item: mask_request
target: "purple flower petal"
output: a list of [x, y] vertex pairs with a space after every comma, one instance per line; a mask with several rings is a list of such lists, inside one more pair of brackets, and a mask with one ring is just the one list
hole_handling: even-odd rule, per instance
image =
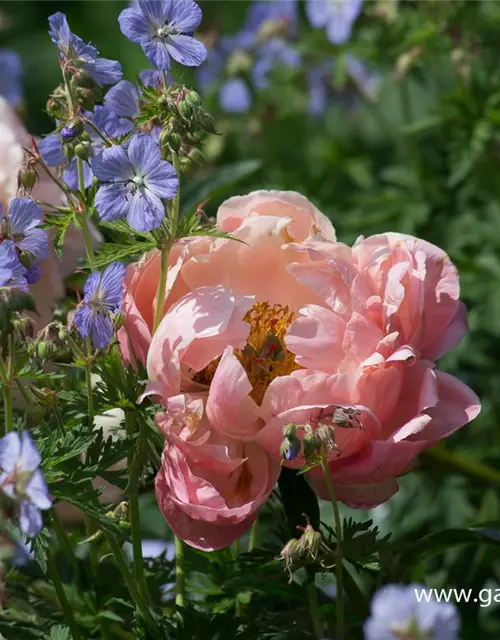
[[199, 25], [202, 19], [202, 12], [199, 6], [192, 0], [184, 0], [171, 2], [171, 8], [169, 17], [167, 19], [170, 24], [177, 29], [178, 32], [183, 33], [193, 32]]
[[161, 224], [165, 214], [163, 204], [157, 196], [145, 189], [139, 189], [132, 197], [129, 212], [127, 216], [127, 221], [131, 227], [141, 232], [148, 232], [159, 227]]
[[149, 172], [146, 177], [145, 182], [147, 190], [158, 197], [170, 200], [175, 196], [179, 188], [179, 182], [177, 174], [172, 166], [166, 161], [162, 161], [154, 167]]
[[64, 163], [66, 159], [62, 147], [62, 142], [57, 134], [51, 134], [42, 139], [38, 144], [39, 150], [45, 163], [50, 166], [58, 166]]
[[25, 495], [29, 498], [30, 502], [38, 508], [43, 510], [46, 509], [50, 509], [52, 505], [52, 501], [49, 496], [47, 484], [41, 470], [36, 470], [33, 474], [25, 490]]
[[117, 261], [110, 264], [105, 270], [102, 275], [99, 287], [106, 306], [114, 313], [119, 313], [122, 304], [123, 294], [123, 282], [126, 272], [126, 268], [124, 264], [118, 261]]
[[234, 78], [225, 82], [221, 87], [219, 93], [219, 101], [223, 110], [229, 113], [244, 113], [248, 111], [251, 105], [251, 95], [249, 87], [243, 79], [239, 78]]
[[113, 336], [113, 327], [112, 322], [108, 314], [96, 312], [93, 315], [91, 326], [91, 339], [95, 347], [99, 349], [103, 348], [109, 345]]
[[70, 45], [71, 37], [72, 36], [66, 16], [61, 11], [49, 16], [48, 21], [51, 28], [49, 32], [53, 42], [64, 50], [68, 50]]
[[204, 44], [189, 36], [185, 35], [174, 35], [169, 38], [165, 44], [169, 54], [176, 61], [186, 66], [199, 66], [207, 59], [207, 50]]
[[20, 513], [19, 522], [22, 533], [29, 537], [33, 537], [39, 533], [43, 525], [43, 519], [40, 510], [34, 505], [27, 501], [24, 500], [20, 502]]
[[9, 205], [8, 216], [11, 233], [16, 234], [22, 234], [41, 223], [43, 216], [42, 210], [33, 200], [22, 198], [13, 198]]
[[149, 21], [143, 13], [135, 8], [124, 9], [121, 13], [118, 20], [122, 33], [131, 41], [139, 44], [147, 40], [151, 37], [151, 26]]
[[23, 239], [17, 242], [17, 246], [24, 251], [29, 251], [39, 262], [44, 260], [47, 258], [49, 251], [49, 243], [47, 233], [41, 229], [30, 229], [25, 235]]
[[0, 96], [3, 96], [11, 106], [16, 106], [21, 102], [22, 96], [21, 80], [22, 76], [22, 64], [20, 56], [13, 51], [7, 50], [0, 50]]
[[88, 277], [85, 283], [84, 288], [84, 300], [87, 301], [94, 296], [95, 296], [99, 286], [101, 276], [99, 272], [94, 272]]
[[141, 43], [142, 48], [149, 61], [158, 69], [168, 71], [170, 68], [170, 61], [169, 52], [165, 43], [165, 42], [157, 40], [149, 40]]
[[95, 207], [101, 219], [108, 221], [116, 220], [125, 217], [129, 211], [130, 205], [129, 197], [130, 195], [130, 189], [122, 183], [118, 184], [102, 185], [96, 193], [95, 202]]
[[139, 91], [137, 87], [128, 81], [122, 80], [107, 92], [105, 99], [105, 106], [114, 111], [119, 117], [128, 117], [132, 118], [137, 115], [139, 110], [138, 107]]
[[93, 320], [93, 310], [86, 304], [80, 303], [75, 313], [74, 318], [74, 323], [82, 337], [87, 338], [90, 336], [92, 322]]
[[140, 11], [148, 21], [150, 25], [160, 25], [165, 22], [172, 6], [172, 0], [162, 1], [164, 0], [138, 0], [137, 5]]
[[328, 22], [330, 14], [328, 5], [330, 4], [331, 0], [307, 0], [305, 6], [307, 16], [311, 24], [315, 28], [323, 28]]
[[117, 145], [103, 149], [102, 153], [94, 157], [91, 162], [92, 171], [97, 178], [103, 182], [125, 182], [132, 179], [134, 175], [132, 166], [130, 162], [125, 149]]
[[128, 157], [136, 175], [141, 175], [146, 176], [158, 163], [162, 162], [161, 158], [159, 145], [154, 142], [149, 136], [143, 134], [139, 134], [132, 139], [128, 149]]
[[[79, 182], [78, 169], [76, 159], [73, 159], [68, 166], [64, 169], [63, 174], [64, 181], [71, 189], [75, 190], [79, 190]], [[83, 164], [84, 184], [85, 188], [88, 188], [92, 183], [93, 174], [90, 167], [85, 161]]]
[[102, 86], [114, 84], [122, 79], [123, 75], [121, 64], [119, 62], [103, 58], [98, 58], [94, 61], [86, 64], [85, 68], [98, 84]]
[[22, 443], [17, 432], [10, 432], [0, 439], [0, 467], [6, 474], [10, 474], [15, 468], [22, 452]]
[[40, 280], [42, 275], [42, 267], [38, 264], [32, 264], [26, 272], [25, 277], [29, 285], [34, 284]]

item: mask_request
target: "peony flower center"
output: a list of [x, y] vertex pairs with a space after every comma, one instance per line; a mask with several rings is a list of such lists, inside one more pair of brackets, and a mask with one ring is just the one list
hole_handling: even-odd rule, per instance
[[[288, 375], [294, 371], [301, 368], [295, 361], [295, 355], [286, 349], [284, 339], [287, 331], [294, 318], [293, 312], [286, 306], [277, 304], [271, 305], [267, 302], [253, 304], [253, 306], [242, 319], [251, 326], [246, 346], [241, 350], [235, 350], [235, 355], [244, 368], [252, 386], [250, 395], [257, 404], [261, 404], [266, 391], [269, 385], [276, 377]], [[210, 384], [218, 365], [220, 358], [213, 361], [204, 369], [195, 375], [194, 380], [204, 384]]]

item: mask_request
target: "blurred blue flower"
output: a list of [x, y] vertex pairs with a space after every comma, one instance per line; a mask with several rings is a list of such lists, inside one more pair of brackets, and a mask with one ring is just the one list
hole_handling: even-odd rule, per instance
[[71, 32], [65, 15], [58, 12], [49, 17], [49, 24], [51, 28], [49, 32], [53, 42], [57, 45], [60, 57], [68, 71], [81, 69], [86, 72], [100, 85], [108, 85], [116, 83], [122, 78], [123, 72], [119, 62], [99, 57], [99, 51], [93, 46], [86, 43], [80, 38]]
[[0, 287], [10, 287], [24, 291], [28, 291], [28, 285], [26, 277], [26, 269], [20, 262], [14, 243], [10, 240], [3, 240], [0, 244]]
[[22, 65], [20, 56], [13, 51], [7, 50], [0, 50], [0, 96], [3, 96], [11, 106], [15, 107], [19, 104], [22, 98], [21, 82], [22, 74]]
[[350, 37], [353, 25], [360, 13], [362, 8], [362, 0], [306, 0], [306, 13], [312, 26], [316, 28], [326, 28], [327, 36], [330, 42], [339, 45], [347, 42]]
[[119, 17], [120, 28], [125, 36], [134, 42], [140, 44], [145, 54], [153, 65], [160, 70], [168, 70], [170, 66], [170, 58], [186, 66], [199, 66], [206, 58], [207, 53], [205, 46], [190, 35], [200, 24], [202, 17], [201, 8], [192, 0], [140, 0], [132, 6], [122, 11]]
[[48, 237], [45, 231], [39, 228], [43, 217], [43, 211], [32, 199], [16, 198], [10, 201], [8, 211], [4, 213], [0, 202], [0, 244], [7, 240], [11, 240], [19, 252], [23, 263], [27, 262], [28, 270], [25, 276], [30, 284], [39, 280], [42, 273], [38, 265], [48, 256]]
[[102, 220], [113, 220], [126, 217], [130, 226], [138, 231], [147, 232], [159, 227], [164, 217], [164, 206], [161, 198], [172, 199], [178, 191], [179, 184], [177, 175], [173, 167], [161, 157], [159, 145], [147, 135], [140, 134], [132, 138], [128, 149], [118, 146], [113, 146], [106, 149], [92, 160], [92, 171], [103, 184], [98, 189], [95, 199], [95, 207]]
[[298, 21], [298, 4], [297, 0], [257, 0], [251, 3], [245, 22], [244, 30], [257, 36], [266, 25], [271, 33], [279, 32], [283, 34], [292, 32]]
[[126, 268], [122, 262], [113, 262], [106, 268], [102, 274], [97, 272], [90, 275], [85, 283], [83, 300], [78, 306], [74, 319], [75, 324], [81, 336], [85, 338], [90, 338], [96, 348], [104, 348], [110, 344], [114, 331], [112, 320], [112, 316], [121, 310], [123, 295], [123, 281], [125, 276]]
[[445, 602], [438, 602], [434, 599], [427, 602], [423, 597], [419, 603], [415, 594], [426, 589], [421, 585], [413, 584], [408, 586], [400, 585], [388, 585], [382, 588], [375, 594], [371, 604], [371, 614], [364, 624], [364, 630], [365, 640], [397, 640], [404, 637], [413, 638], [425, 638], [429, 640], [458, 640], [459, 636], [460, 622], [457, 610], [453, 604]]
[[[347, 91], [342, 92], [333, 88], [332, 81], [335, 65], [333, 61], [327, 60], [322, 63], [311, 68], [308, 72], [307, 77], [309, 96], [309, 113], [314, 117], [320, 117], [331, 103], [348, 100], [352, 107], [352, 101]], [[360, 60], [346, 54], [345, 60], [346, 72], [349, 79], [356, 84], [358, 90], [364, 94], [369, 99], [374, 99], [380, 84], [380, 75], [373, 72]]]
[[202, 91], [208, 91], [218, 83], [225, 73], [230, 76], [219, 86], [218, 99], [223, 110], [230, 113], [243, 113], [249, 110], [252, 100], [250, 88], [244, 76], [250, 76], [255, 86], [262, 91], [270, 85], [270, 75], [273, 70], [280, 67], [298, 68], [301, 63], [301, 55], [282, 37], [270, 37], [259, 40], [259, 29], [265, 20], [272, 20], [284, 15], [288, 16], [288, 24], [296, 20], [296, 2], [274, 0], [270, 2], [257, 2], [252, 5], [244, 30], [233, 35], [223, 37], [208, 53], [207, 63], [200, 68], [197, 73], [198, 83]]
[[29, 537], [33, 537], [41, 530], [43, 522], [40, 510], [45, 510], [51, 508], [52, 502], [48, 494], [48, 489], [42, 473], [39, 469], [41, 458], [28, 432], [24, 431], [21, 436], [16, 432], [7, 433], [0, 441], [0, 490], [17, 504], [19, 508], [19, 523], [21, 531]]
[[[67, 164], [63, 173], [64, 182], [73, 190], [78, 189], [78, 174], [76, 157], [68, 163], [63, 150], [63, 142], [59, 134], [55, 133], [47, 136], [39, 142], [38, 147], [44, 161], [49, 166], [57, 167]], [[108, 138], [112, 138], [122, 136], [130, 130], [129, 124], [122, 121], [115, 113], [105, 106], [96, 106], [93, 112], [85, 112], [84, 117], [93, 123], [96, 128]], [[85, 124], [84, 128], [91, 141], [90, 153], [91, 157], [101, 152], [105, 143], [90, 124]], [[85, 187], [89, 187], [92, 182], [93, 175], [89, 163], [84, 163], [84, 169]]]

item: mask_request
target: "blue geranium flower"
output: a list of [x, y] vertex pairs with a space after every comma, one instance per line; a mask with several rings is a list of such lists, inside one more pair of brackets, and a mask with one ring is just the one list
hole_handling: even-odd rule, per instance
[[24, 291], [28, 291], [28, 283], [26, 277], [27, 270], [20, 261], [14, 243], [10, 240], [5, 240], [0, 243], [0, 287], [7, 287], [17, 289]]
[[24, 431], [21, 436], [15, 432], [8, 433], [0, 441], [0, 490], [17, 504], [19, 509], [19, 523], [21, 531], [29, 537], [35, 536], [42, 528], [42, 516], [40, 511], [49, 509], [52, 504], [44, 477], [39, 468], [41, 458], [28, 432]]
[[13, 242], [24, 262], [27, 262], [29, 266], [25, 276], [30, 284], [38, 281], [41, 275], [39, 264], [48, 256], [48, 238], [46, 232], [39, 228], [43, 217], [43, 211], [32, 199], [16, 198], [10, 201], [8, 210], [4, 215], [1, 203], [0, 207], [0, 242], [8, 240]]
[[140, 0], [132, 6], [126, 9], [119, 15], [119, 23], [123, 34], [133, 42], [140, 44], [145, 54], [153, 65], [160, 70], [168, 70], [171, 64], [170, 58], [186, 66], [199, 66], [206, 58], [207, 53], [205, 46], [190, 35], [200, 24], [202, 17], [201, 8], [192, 0]]
[[[39, 150], [45, 163], [49, 166], [58, 167], [67, 164], [63, 172], [64, 182], [73, 190], [78, 189], [78, 176], [76, 159], [71, 160], [68, 164], [63, 149], [63, 141], [58, 133], [47, 136], [38, 144]], [[130, 129], [129, 123], [124, 122], [111, 110], [103, 106], [96, 106], [93, 112], [84, 112], [85, 118], [92, 122], [99, 131], [109, 138], [119, 137], [127, 133]], [[91, 140], [90, 153], [91, 157], [101, 152], [105, 143], [90, 124], [85, 124], [85, 130]], [[84, 162], [84, 169], [85, 187], [89, 187], [92, 182], [93, 174], [89, 164]]]
[[312, 26], [316, 28], [326, 28], [327, 36], [330, 42], [339, 45], [348, 41], [350, 37], [353, 25], [361, 11], [363, 0], [307, 0], [306, 5], [306, 12]]
[[74, 319], [75, 324], [81, 336], [85, 338], [91, 338], [95, 348], [104, 348], [110, 344], [114, 331], [112, 317], [121, 310], [123, 295], [123, 281], [125, 276], [126, 268], [122, 262], [112, 262], [103, 273], [94, 273], [90, 275], [85, 284], [84, 291], [84, 298], [77, 308]]
[[65, 15], [58, 12], [49, 17], [49, 23], [51, 28], [49, 32], [53, 42], [57, 45], [60, 57], [63, 61], [67, 70], [76, 70], [81, 69], [86, 72], [101, 86], [114, 84], [122, 78], [123, 72], [119, 62], [99, 57], [99, 51], [93, 46], [86, 43], [80, 38], [71, 32]]
[[460, 622], [457, 610], [453, 604], [445, 602], [439, 602], [433, 598], [428, 601], [423, 598], [418, 602], [416, 594], [426, 590], [424, 586], [414, 584], [409, 586], [399, 585], [388, 585], [380, 589], [375, 595], [371, 604], [371, 614], [364, 625], [365, 640], [396, 640], [403, 637], [414, 638], [426, 638], [430, 640], [458, 640], [459, 636]]
[[103, 183], [98, 189], [95, 199], [95, 207], [102, 220], [113, 220], [126, 217], [131, 227], [142, 232], [148, 232], [160, 226], [164, 216], [164, 207], [161, 198], [172, 199], [178, 191], [179, 184], [177, 175], [171, 164], [161, 158], [159, 145], [147, 135], [140, 134], [132, 138], [127, 150], [117, 145], [107, 148], [92, 160], [92, 169], [96, 177]]
[[0, 50], [0, 96], [4, 97], [11, 106], [15, 107], [20, 103], [22, 98], [21, 82], [22, 74], [22, 65], [20, 56], [15, 52], [8, 50]]

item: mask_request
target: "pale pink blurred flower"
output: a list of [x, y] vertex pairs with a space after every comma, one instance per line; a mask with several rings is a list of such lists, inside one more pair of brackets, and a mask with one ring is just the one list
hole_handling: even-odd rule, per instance
[[[227, 545], [247, 528], [272, 489], [278, 475], [283, 428], [288, 424], [317, 426], [334, 423], [336, 446], [329, 453], [329, 466], [339, 498], [352, 506], [372, 506], [382, 503], [397, 491], [397, 477], [409, 470], [420, 452], [474, 418], [479, 411], [479, 400], [466, 385], [435, 368], [434, 359], [456, 344], [467, 330], [463, 305], [459, 302], [458, 276], [445, 253], [430, 244], [405, 235], [387, 234], [361, 240], [352, 248], [337, 242], [330, 222], [303, 197], [295, 193], [259, 192], [223, 203], [217, 218], [218, 227], [244, 242], [216, 238], [188, 241], [174, 250], [163, 320], [151, 341], [151, 334], [159, 269], [157, 253], [130, 269], [126, 327], [140, 327], [133, 342], [138, 359], [146, 363], [149, 379], [145, 395], [152, 395], [168, 409], [156, 419], [165, 437], [164, 459], [156, 483], [158, 502], [172, 529], [193, 546], [210, 549]], [[321, 474], [315, 469], [306, 476], [319, 495], [326, 496]], [[339, 409], [351, 417], [340, 426], [331, 420]], [[302, 454], [284, 464], [297, 469], [305, 464]]]

